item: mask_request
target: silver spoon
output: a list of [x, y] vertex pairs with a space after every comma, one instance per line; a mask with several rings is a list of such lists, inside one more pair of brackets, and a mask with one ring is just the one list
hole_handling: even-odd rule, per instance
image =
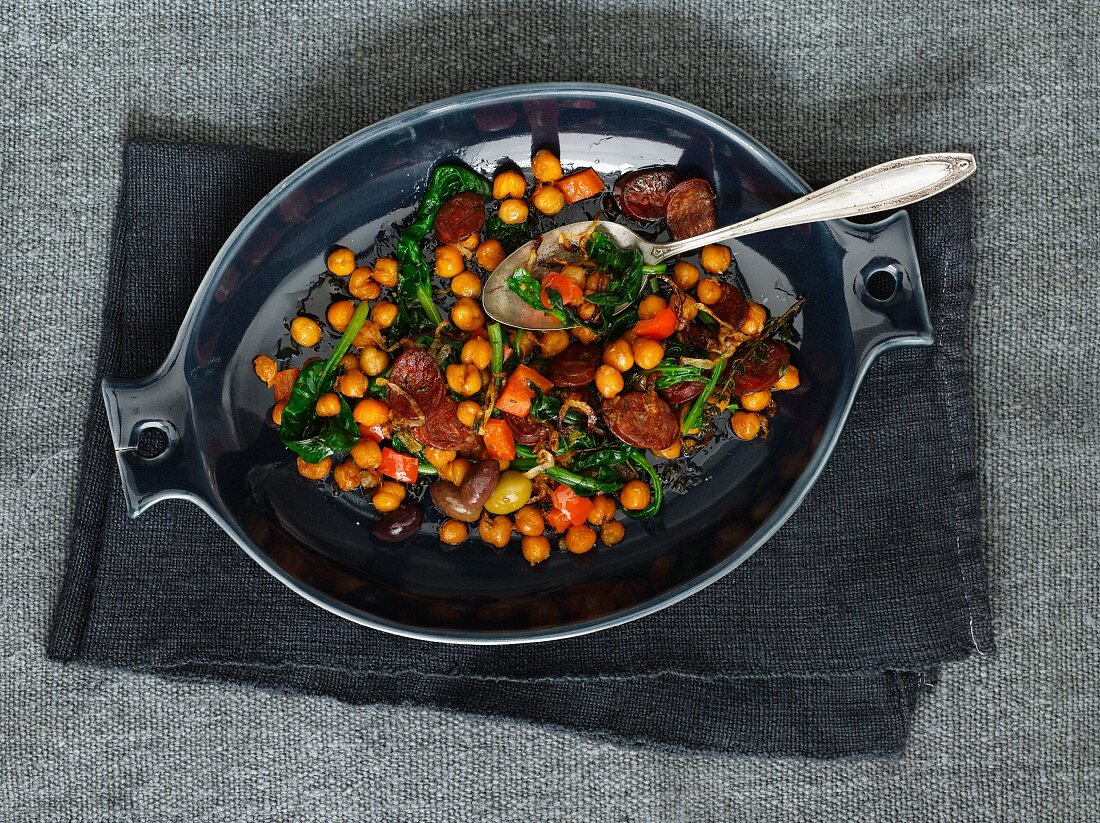
[[[622, 248], [639, 248], [646, 264], [655, 264], [707, 245], [777, 228], [818, 221], [852, 217], [903, 207], [939, 193], [967, 178], [976, 170], [975, 157], [965, 153], [943, 153], [908, 157], [874, 166], [781, 206], [737, 223], [686, 239], [667, 243], [653, 243], [640, 237], [630, 229], [614, 223], [601, 221], [597, 228], [607, 234]], [[485, 311], [498, 322], [521, 329], [546, 330], [565, 328], [564, 324], [551, 314], [528, 305], [508, 288], [507, 280], [517, 268], [524, 268], [538, 277], [547, 270], [561, 265], [551, 260], [580, 260], [581, 254], [571, 243], [592, 229], [592, 220], [561, 226], [541, 236], [536, 254], [534, 240], [519, 248], [498, 265], [486, 281], [482, 298]]]

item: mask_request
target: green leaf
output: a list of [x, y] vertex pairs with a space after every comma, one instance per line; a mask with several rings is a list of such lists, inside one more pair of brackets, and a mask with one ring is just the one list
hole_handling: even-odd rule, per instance
[[317, 400], [332, 389], [338, 373], [340, 361], [368, 318], [370, 306], [367, 301], [361, 301], [347, 328], [328, 359], [307, 364], [298, 376], [284, 410], [279, 431], [281, 441], [308, 462], [314, 463], [334, 454], [350, 449], [359, 439], [359, 431], [350, 408], [344, 399], [340, 397], [340, 413], [332, 417], [319, 417], [316, 413]]
[[633, 449], [629, 460], [647, 479], [652, 491], [650, 505], [639, 511], [624, 511], [628, 516], [638, 519], [646, 519], [653, 516], [660, 510], [663, 500], [663, 487], [661, 481], [654, 468], [645, 457], [644, 453], [637, 449]]
[[509, 255], [532, 239], [532, 231], [529, 223], [509, 224], [505, 223], [499, 216], [495, 215], [487, 219], [485, 228], [486, 236], [490, 239], [494, 239], [500, 242], [506, 255]]

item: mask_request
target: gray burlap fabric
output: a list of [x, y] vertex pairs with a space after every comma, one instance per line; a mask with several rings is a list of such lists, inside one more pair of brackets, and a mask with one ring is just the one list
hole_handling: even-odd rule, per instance
[[[0, 663], [1, 808], [8, 819], [680, 819], [1096, 819], [1099, 815], [1095, 562], [1098, 505], [1096, 348], [1089, 343], [1095, 310], [1089, 278], [1100, 234], [1093, 209], [1100, 167], [1096, 6], [1092, 4], [876, 4], [851, 13], [835, 3], [632, 4], [394, 4], [369, 8], [350, 3], [148, 5], [126, 0], [105, 9], [34, 2], [10, 6], [3, 14], [0, 195], [4, 256], [0, 303], [9, 325], [0, 347], [7, 370], [0, 422], [4, 589]], [[528, 727], [418, 709], [351, 706], [336, 701], [175, 682], [47, 662], [43, 651], [50, 607], [58, 594], [92, 382], [105, 284], [104, 256], [118, 184], [121, 140], [127, 134], [313, 150], [384, 114], [473, 87], [547, 79], [601, 79], [673, 93], [723, 114], [763, 140], [807, 178], [829, 179], [890, 156], [937, 148], [971, 148], [984, 163], [975, 184], [975, 304], [968, 335], [976, 413], [983, 530], [1000, 652], [990, 664], [950, 666], [917, 713], [906, 758], [896, 763], [758, 762], [630, 751]]]

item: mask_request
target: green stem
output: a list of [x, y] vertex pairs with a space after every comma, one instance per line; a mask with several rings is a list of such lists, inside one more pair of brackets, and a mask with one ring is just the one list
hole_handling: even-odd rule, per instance
[[717, 362], [712, 368], [710, 376], [704, 388], [696, 398], [688, 413], [682, 421], [681, 431], [684, 435], [698, 428], [701, 424], [705, 404], [713, 392], [721, 376], [725, 363], [725, 358]]
[[341, 360], [364, 325], [369, 315], [370, 307], [368, 301], [363, 300], [358, 305], [346, 329], [326, 363], [321, 385], [326, 387], [330, 385], [330, 378]]

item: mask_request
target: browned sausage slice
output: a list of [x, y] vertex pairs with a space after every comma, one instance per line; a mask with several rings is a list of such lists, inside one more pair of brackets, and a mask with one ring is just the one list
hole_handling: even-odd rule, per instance
[[454, 196], [441, 207], [435, 218], [433, 225], [436, 236], [441, 243], [457, 243], [481, 229], [485, 222], [485, 213], [484, 202], [480, 196], [473, 192], [463, 192]]
[[676, 418], [668, 404], [655, 393], [631, 392], [605, 400], [602, 409], [604, 421], [613, 434], [629, 444], [643, 449], [662, 450], [671, 447], [679, 436], [679, 429]]
[[660, 390], [660, 392], [667, 402], [674, 405], [687, 402], [692, 400], [700, 394], [706, 384], [701, 381], [686, 381]]
[[[387, 390], [387, 400], [395, 418], [416, 419], [418, 410], [426, 418], [432, 414], [444, 396], [445, 386], [439, 365], [426, 350], [409, 347], [404, 349], [395, 361], [387, 379], [402, 389], [404, 393], [391, 388]], [[411, 404], [416, 403], [416, 410]]]
[[423, 445], [445, 450], [465, 452], [475, 448], [476, 439], [472, 431], [460, 421], [457, 415], [457, 405], [450, 397], [444, 397], [426, 419], [425, 424], [414, 432], [415, 436]]
[[737, 329], [742, 325], [748, 313], [748, 302], [738, 289], [729, 283], [720, 282], [722, 293], [718, 301], [711, 305], [711, 311], [719, 318]]
[[616, 203], [621, 211], [632, 219], [644, 222], [659, 220], [664, 216], [666, 203], [671, 190], [678, 182], [678, 177], [674, 168], [670, 166], [657, 166], [638, 170], [619, 176], [613, 188], [613, 195]]
[[673, 238], [680, 239], [696, 236], [715, 229], [717, 224], [715, 197], [710, 185], [705, 179], [693, 178], [677, 184], [668, 194], [665, 211], [665, 219]]
[[538, 444], [546, 430], [546, 425], [531, 417], [520, 417], [503, 411], [503, 415], [512, 431], [515, 440], [524, 445], [533, 446]]
[[574, 342], [550, 361], [544, 370], [544, 375], [558, 387], [578, 387], [594, 381], [596, 371], [602, 360], [602, 347], [598, 344], [585, 344]]
[[790, 363], [790, 352], [784, 343], [774, 340], [763, 340], [746, 346], [744, 351], [731, 361], [734, 376], [732, 386], [734, 393], [743, 394], [759, 391], [770, 388], [780, 379], [782, 372]]

